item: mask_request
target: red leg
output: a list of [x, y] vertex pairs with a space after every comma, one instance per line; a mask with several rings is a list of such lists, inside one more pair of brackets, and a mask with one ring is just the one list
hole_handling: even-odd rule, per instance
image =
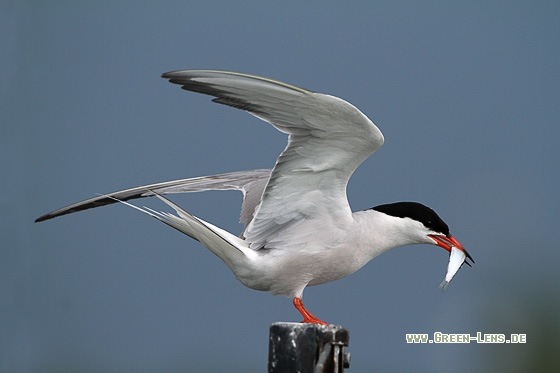
[[304, 318], [303, 323], [311, 323], [324, 325], [328, 325], [327, 323], [319, 319], [308, 311], [304, 306], [302, 302], [302, 299], [298, 297], [293, 298], [293, 303], [296, 309], [301, 313]]

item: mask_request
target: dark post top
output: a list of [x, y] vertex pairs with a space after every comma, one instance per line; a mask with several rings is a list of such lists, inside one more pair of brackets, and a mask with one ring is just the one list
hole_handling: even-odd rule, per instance
[[329, 372], [339, 373], [349, 366], [349, 354], [345, 350], [349, 342], [349, 331], [340, 326], [330, 325], [323, 325], [303, 323], [277, 322], [270, 325], [269, 348], [268, 373], [302, 372], [323, 373]]

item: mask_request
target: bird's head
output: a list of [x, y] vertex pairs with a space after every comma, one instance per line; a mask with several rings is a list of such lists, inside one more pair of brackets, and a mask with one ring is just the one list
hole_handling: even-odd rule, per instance
[[456, 238], [450, 234], [449, 227], [437, 214], [434, 210], [422, 204], [415, 202], [396, 202], [398, 203], [387, 204], [374, 207], [373, 210], [381, 212], [387, 215], [403, 219], [407, 222], [407, 232], [410, 236], [411, 243], [425, 243], [437, 245], [450, 253], [450, 260], [446, 277], [440, 286], [446, 288], [456, 272], [465, 262], [470, 267], [474, 261], [470, 255]]

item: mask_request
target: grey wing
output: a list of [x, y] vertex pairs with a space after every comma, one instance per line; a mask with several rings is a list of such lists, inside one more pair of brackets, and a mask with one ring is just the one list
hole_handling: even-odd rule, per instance
[[277, 161], [263, 194], [262, 200], [244, 234], [253, 249], [263, 247], [284, 236], [285, 231], [300, 221], [319, 218], [323, 221], [334, 221], [338, 224], [351, 224], [353, 220], [351, 210], [346, 197], [346, 185], [352, 173], [363, 161], [383, 144], [383, 135], [370, 119], [348, 102], [336, 97], [311, 91], [269, 78], [234, 72], [205, 70], [184, 70], [162, 74], [172, 83], [181, 85], [183, 89], [216, 97], [212, 101], [246, 111], [271, 124], [282, 132], [289, 134], [288, 145]]
[[36, 223], [60, 216], [117, 202], [153, 196], [157, 194], [161, 195], [170, 194], [198, 192], [213, 190], [238, 190], [243, 192], [244, 198], [240, 218], [240, 222], [247, 225], [252, 219], [256, 206], [260, 203], [263, 191], [269, 179], [271, 173], [271, 169], [257, 169], [259, 170], [244, 171], [170, 181], [142, 186], [106, 194], [66, 206], [48, 213], [36, 219]]

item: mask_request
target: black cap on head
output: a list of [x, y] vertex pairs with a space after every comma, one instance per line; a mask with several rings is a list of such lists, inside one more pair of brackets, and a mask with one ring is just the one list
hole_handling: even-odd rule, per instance
[[372, 209], [386, 214], [392, 216], [403, 218], [407, 217], [421, 222], [425, 227], [435, 232], [441, 233], [447, 236], [449, 235], [449, 228], [445, 222], [430, 208], [422, 204], [415, 202], [398, 202], [396, 203], [381, 205], [372, 208]]

